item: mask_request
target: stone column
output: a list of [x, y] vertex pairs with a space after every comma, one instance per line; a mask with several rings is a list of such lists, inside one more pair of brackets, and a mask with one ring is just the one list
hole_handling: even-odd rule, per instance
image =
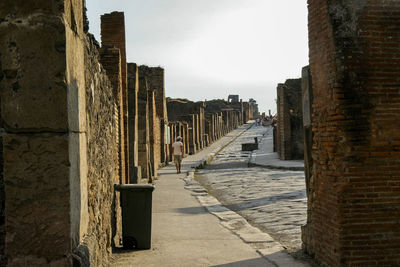
[[[138, 163], [141, 168], [142, 178], [147, 179], [151, 179], [149, 165], [150, 153], [149, 155], [150, 150], [149, 143], [150, 143], [149, 134], [149, 112], [148, 101], [148, 90], [146, 77], [142, 67], [139, 67], [139, 80], [138, 103]], [[146, 182], [145, 180], [140, 182]]]
[[313, 138], [312, 129], [312, 106], [313, 100], [312, 83], [310, 71], [309, 66], [307, 66], [302, 69], [302, 89], [303, 111], [304, 142], [304, 161], [305, 177], [307, 197], [307, 210], [308, 214], [307, 219], [307, 226], [302, 227], [304, 248], [308, 253], [312, 254], [313, 250], [312, 239], [312, 233], [308, 230], [312, 228], [312, 220], [311, 213], [312, 215], [313, 197], [312, 170], [313, 165], [312, 154], [312, 142]]
[[130, 169], [129, 174], [129, 183], [138, 183], [141, 179], [141, 169], [139, 165], [139, 161], [138, 156], [139, 156], [138, 143], [138, 102], [139, 80], [139, 73], [138, 66], [134, 63], [128, 63], [128, 122], [129, 144], [129, 165]]
[[155, 95], [153, 90], [149, 90], [148, 92], [148, 96], [147, 103], [148, 101], [149, 126], [149, 130], [150, 162], [152, 177], [156, 178], [157, 177], [157, 173], [159, 158], [160, 147], [159, 144], [159, 127], [160, 127], [158, 118], [156, 115], [156, 110]]
[[122, 178], [123, 183], [128, 183], [129, 173], [129, 159], [128, 142], [129, 144], [128, 135], [128, 109], [127, 111], [128, 104], [127, 73], [126, 48], [125, 39], [125, 27], [124, 12], [113, 12], [109, 14], [105, 14], [101, 16], [101, 31], [102, 47], [114, 47], [120, 49], [121, 65], [121, 93], [122, 99], [120, 103], [120, 121], [119, 125], [121, 130], [120, 141], [123, 148], [121, 155], [121, 159], [123, 163], [121, 167], [123, 173]]

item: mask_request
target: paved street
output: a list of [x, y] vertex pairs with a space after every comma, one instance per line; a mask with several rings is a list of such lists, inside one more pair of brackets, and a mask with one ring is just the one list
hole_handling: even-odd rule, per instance
[[253, 126], [219, 153], [210, 164], [196, 173], [196, 178], [209, 192], [228, 208], [240, 214], [252, 225], [267, 233], [293, 253], [301, 249], [301, 231], [300, 227], [306, 223], [306, 199], [304, 175], [303, 171], [295, 171], [272, 169], [257, 167], [247, 167], [250, 152], [241, 152], [241, 144], [254, 142], [254, 137], [264, 137], [263, 141], [269, 141], [272, 147], [272, 128], [260, 126]]

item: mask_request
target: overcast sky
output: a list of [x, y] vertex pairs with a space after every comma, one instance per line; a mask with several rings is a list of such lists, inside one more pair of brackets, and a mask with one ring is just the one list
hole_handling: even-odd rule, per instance
[[125, 15], [127, 50], [127, 61], [165, 68], [166, 82], [166, 96], [186, 98], [194, 101], [219, 98], [227, 98], [229, 94], [239, 94], [244, 101], [254, 97], [259, 104], [261, 111], [276, 110], [276, 86], [287, 79], [300, 77], [302, 67], [308, 64], [307, 13], [307, 1], [288, 0], [123, 0], [105, 1], [101, 0], [87, 0], [87, 5], [90, 31], [100, 43], [100, 15], [114, 11], [123, 11]]

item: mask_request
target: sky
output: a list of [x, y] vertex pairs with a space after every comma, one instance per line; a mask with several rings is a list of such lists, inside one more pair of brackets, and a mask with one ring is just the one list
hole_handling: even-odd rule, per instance
[[276, 88], [278, 83], [284, 83], [286, 79], [301, 77], [301, 67], [308, 65], [307, 1], [288, 0], [123, 0], [86, 0], [89, 30], [100, 43], [100, 15], [114, 11], [123, 11], [125, 15], [127, 62], [133, 62], [141, 65], [160, 66], [165, 69], [166, 96], [177, 98], [186, 98], [193, 101], [227, 98], [229, 94], [238, 94], [243, 101], [253, 98], [257, 101], [261, 112], [270, 110], [276, 113]]

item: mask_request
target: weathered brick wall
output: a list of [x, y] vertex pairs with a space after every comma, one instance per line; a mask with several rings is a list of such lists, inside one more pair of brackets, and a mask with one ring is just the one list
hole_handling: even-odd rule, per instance
[[127, 111], [128, 103], [127, 76], [126, 46], [125, 35], [125, 21], [123, 12], [113, 12], [109, 14], [105, 14], [101, 16], [101, 31], [102, 47], [114, 47], [120, 49], [121, 65], [121, 96], [122, 98], [120, 102], [120, 121], [119, 123], [121, 131], [120, 140], [124, 151], [120, 154], [122, 162], [121, 168], [124, 173], [122, 177], [124, 183], [128, 183], [129, 171], [129, 157], [128, 146], [129, 142], [128, 137], [128, 109]]
[[282, 160], [301, 159], [304, 157], [304, 149], [302, 113], [302, 98], [301, 79], [289, 79], [283, 84], [278, 84], [277, 91], [277, 111], [278, 115], [277, 132], [278, 136], [277, 140], [278, 142], [277, 146], [279, 155]]
[[309, 32], [310, 66], [313, 82], [314, 103], [313, 120], [314, 137], [313, 152], [314, 165], [313, 176], [315, 193], [312, 214], [312, 232], [315, 258], [327, 266], [400, 266], [400, 234], [399, 230], [400, 186], [400, 159], [399, 155], [400, 137], [399, 103], [400, 95], [398, 87], [400, 75], [396, 59], [399, 58], [400, 18], [400, 2], [379, 0], [361, 1], [325, 1], [309, 0]]

